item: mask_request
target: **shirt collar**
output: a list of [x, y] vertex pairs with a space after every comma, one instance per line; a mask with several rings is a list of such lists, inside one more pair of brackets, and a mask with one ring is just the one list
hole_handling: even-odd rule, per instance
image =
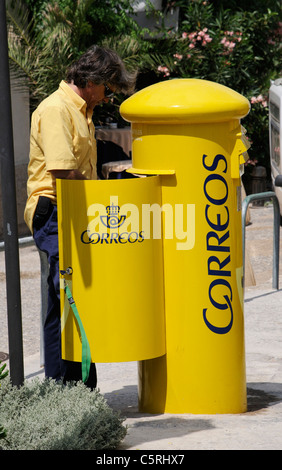
[[59, 88], [63, 93], [67, 95], [70, 100], [76, 105], [79, 110], [83, 111], [86, 116], [87, 102], [81, 97], [63, 80], [60, 83]]

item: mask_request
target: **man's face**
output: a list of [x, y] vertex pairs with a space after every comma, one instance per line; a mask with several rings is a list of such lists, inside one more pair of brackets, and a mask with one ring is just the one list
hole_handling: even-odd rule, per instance
[[82, 89], [81, 90], [82, 98], [86, 101], [87, 105], [88, 108], [93, 109], [97, 105], [104, 103], [108, 103], [108, 102], [110, 98], [106, 97], [105, 96], [105, 87], [102, 83], [102, 85], [97, 85], [89, 81], [86, 87]]

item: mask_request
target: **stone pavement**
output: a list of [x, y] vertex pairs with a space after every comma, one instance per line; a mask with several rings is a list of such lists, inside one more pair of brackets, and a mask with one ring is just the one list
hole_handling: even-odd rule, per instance
[[[122, 450], [168, 450], [175, 453], [182, 450], [282, 450], [282, 272], [280, 263], [280, 290], [272, 289], [272, 251], [273, 211], [272, 204], [264, 207], [250, 207], [251, 223], [246, 229], [246, 250], [250, 259], [256, 284], [245, 288], [245, 330], [248, 409], [246, 413], [231, 415], [194, 415], [190, 414], [176, 415], [172, 414], [152, 415], [138, 412], [137, 363], [97, 364], [99, 388], [111, 407], [121, 412], [128, 427], [128, 432], [121, 446]], [[34, 245], [21, 245], [20, 253], [22, 296], [23, 339], [25, 362], [25, 375], [27, 379], [37, 376], [43, 377], [44, 373], [40, 365], [40, 268], [39, 257]], [[5, 287], [5, 271], [4, 254], [2, 250], [0, 257], [0, 352], [8, 352]]]

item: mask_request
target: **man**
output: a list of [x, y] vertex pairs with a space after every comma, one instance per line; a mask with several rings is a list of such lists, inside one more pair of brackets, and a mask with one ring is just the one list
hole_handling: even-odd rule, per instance
[[[135, 83], [135, 75], [127, 72], [122, 61], [114, 51], [96, 46], [93, 46], [74, 63], [70, 67], [67, 72], [66, 81], [61, 82], [58, 89], [41, 103], [32, 115], [30, 139], [30, 156], [27, 187], [28, 197], [25, 210], [25, 220], [33, 235], [37, 248], [47, 253], [50, 270], [48, 281], [48, 306], [44, 329], [45, 376], [58, 380], [82, 380], [81, 364], [62, 360], [60, 345], [61, 334], [60, 327], [60, 296], [59, 273], [58, 234], [56, 196], [56, 179], [97, 179], [96, 166], [97, 159], [96, 150], [95, 131], [92, 119], [93, 111], [96, 105], [108, 102], [114, 92], [132, 93]], [[92, 388], [96, 388], [96, 364], [92, 364], [86, 385]]]

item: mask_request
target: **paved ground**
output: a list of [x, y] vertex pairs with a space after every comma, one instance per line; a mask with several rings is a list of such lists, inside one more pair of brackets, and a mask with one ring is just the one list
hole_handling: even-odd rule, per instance
[[[265, 207], [251, 208], [251, 224], [246, 229], [246, 249], [251, 261], [256, 284], [245, 288], [245, 322], [248, 411], [242, 414], [230, 415], [174, 415], [170, 414], [156, 415], [143, 414], [138, 412], [137, 363], [97, 364], [98, 372], [99, 388], [113, 408], [120, 411], [125, 416], [128, 432], [121, 449], [162, 450], [180, 451], [185, 450], [223, 450], [227, 449], [256, 450], [275, 450], [282, 449], [282, 290], [273, 290], [272, 285], [272, 251], [273, 209], [271, 205]], [[38, 375], [43, 377], [43, 370], [40, 366], [40, 328], [39, 324], [40, 304], [40, 266], [38, 254], [34, 246], [22, 246], [20, 250], [22, 289], [23, 338], [25, 361], [25, 377], [30, 378]], [[5, 288], [5, 271], [4, 254], [0, 251], [0, 352], [8, 352]]]

